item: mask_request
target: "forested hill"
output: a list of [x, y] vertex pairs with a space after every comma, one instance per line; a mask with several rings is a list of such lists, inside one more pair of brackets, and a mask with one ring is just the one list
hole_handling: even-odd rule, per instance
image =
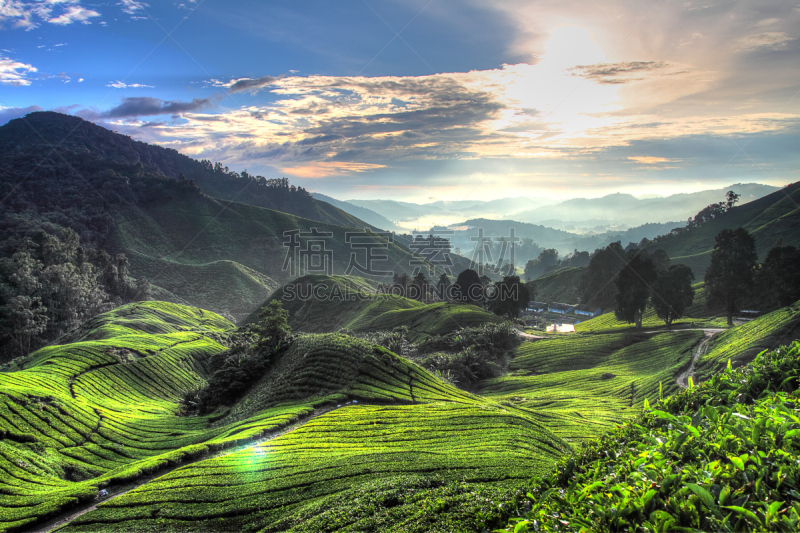
[[661, 249], [665, 250], [674, 263], [686, 264], [692, 268], [696, 276], [702, 277], [710, 262], [711, 252], [714, 246], [716, 234], [725, 229], [745, 228], [755, 239], [757, 252], [760, 260], [764, 260], [770, 249], [780, 241], [787, 246], [800, 246], [800, 181], [744, 205], [734, 207], [727, 211], [698, 222], [689, 227], [674, 230], [669, 234], [658, 238], [646, 247], [650, 251]]
[[221, 199], [278, 210], [309, 219], [347, 227], [365, 227], [365, 222], [327, 203], [314, 199], [302, 188], [290, 187], [286, 180], [269, 180], [244, 173], [232, 172], [222, 165], [190, 158], [172, 149], [147, 144], [116, 133], [80, 118], [53, 112], [36, 112], [19, 119], [12, 120], [0, 128], [0, 191], [4, 197], [13, 189], [18, 197], [16, 202], [41, 203], [44, 191], [60, 192], [64, 187], [76, 187], [83, 195], [88, 187], [99, 185], [108, 192], [118, 186], [114, 184], [98, 183], [94, 175], [103, 171], [109, 179], [116, 174], [128, 179], [147, 175], [178, 180], [183, 176], [186, 181], [193, 182], [207, 195]]

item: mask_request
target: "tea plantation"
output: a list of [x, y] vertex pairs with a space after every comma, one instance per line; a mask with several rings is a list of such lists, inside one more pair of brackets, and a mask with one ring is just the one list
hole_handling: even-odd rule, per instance
[[[727, 531], [768, 527], [790, 531], [798, 512], [792, 503], [796, 462], [793, 431], [800, 429], [789, 394], [796, 394], [798, 347], [776, 352], [747, 367], [757, 352], [795, 335], [800, 311], [794, 305], [717, 334], [698, 352], [707, 337], [701, 329], [622, 329], [614, 327], [520, 342], [509, 352], [503, 376], [476, 382], [467, 392], [371, 341], [343, 333], [301, 333], [232, 404], [205, 415], [187, 415], [179, 403], [187, 392], [205, 386], [219, 363], [219, 354], [238, 341], [234, 325], [214, 313], [169, 302], [128, 304], [94, 318], [67, 337], [7, 366], [0, 374], [0, 531], [25, 531], [85, 507], [59, 531], [411, 531], [490, 531], [518, 515], [508, 531], [626, 530], [628, 523], [662, 532], [672, 526]], [[431, 337], [426, 331], [454, 331], [462, 325], [436, 321], [449, 314], [484, 312], [467, 306], [442, 306], [394, 297], [356, 303], [347, 323], [381, 330], [412, 322], [419, 340]], [[698, 374], [709, 380], [681, 394], [675, 378], [689, 367], [695, 353]], [[104, 501], [97, 493], [103, 488], [120, 495]], [[352, 289], [371, 293], [372, 286], [353, 281]]]

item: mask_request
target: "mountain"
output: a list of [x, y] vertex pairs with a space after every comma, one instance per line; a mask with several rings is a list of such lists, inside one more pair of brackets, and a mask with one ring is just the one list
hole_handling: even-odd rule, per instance
[[310, 194], [314, 199], [322, 201], [334, 206], [375, 227], [385, 230], [396, 230], [394, 223], [382, 215], [368, 208], [358, 206], [349, 202], [338, 200], [320, 193], [315, 192]]
[[[128, 256], [130, 274], [136, 278], [146, 277], [153, 285], [153, 296], [164, 300], [200, 306], [238, 320], [254, 309], [279, 286], [300, 273], [284, 269], [289, 232], [309, 232], [314, 228], [327, 235], [317, 239], [325, 242], [331, 273], [341, 274], [348, 268], [353, 251], [359, 263], [366, 266], [366, 249], [352, 248], [344, 233], [362, 230], [371, 225], [282, 181], [270, 184], [210, 167], [210, 163], [199, 162], [171, 150], [137, 142], [75, 117], [48, 112], [34, 113], [0, 127], [0, 197], [6, 199], [0, 218], [0, 256], [11, 256], [40, 230], [56, 234], [59, 226], [73, 228], [80, 236], [81, 245]], [[392, 272], [413, 272], [412, 253], [401, 243], [387, 244], [387, 259], [374, 262], [372, 269], [390, 273], [381, 277], [390, 281]], [[305, 250], [313, 238], [297, 233], [295, 245]], [[369, 243], [384, 242], [380, 237], [368, 236], [361, 239]]]
[[[54, 179], [62, 180], [64, 174], [76, 173], [83, 176], [84, 183], [74, 176], [76, 183], [86, 186], [94, 174], [104, 171], [128, 177], [151, 175], [178, 181], [182, 173], [186, 180], [193, 181], [205, 194], [221, 199], [278, 210], [313, 220], [350, 227], [363, 227], [364, 223], [353, 216], [325, 202], [315, 200], [309, 195], [290, 190], [288, 186], [270, 186], [266, 179], [230, 172], [220, 165], [214, 165], [209, 161], [198, 161], [179, 153], [175, 150], [147, 144], [113, 132], [81, 118], [52, 112], [34, 112], [23, 118], [15, 119], [0, 127], [0, 152], [5, 172], [11, 169], [23, 175], [15, 180], [4, 172], [3, 179], [4, 185], [11, 183], [38, 194], [49, 187], [42, 182]], [[27, 176], [35, 169], [55, 169], [55, 176], [38, 171], [35, 176]]]
[[776, 191], [777, 187], [753, 183], [743, 184], [739, 183], [722, 188], [692, 193], [682, 193], [664, 197], [639, 199], [629, 194], [617, 193], [594, 199], [578, 198], [514, 214], [514, 219], [524, 222], [539, 223], [546, 221], [551, 225], [563, 225], [567, 224], [589, 226], [597, 225], [603, 221], [614, 224], [622, 224], [637, 226], [647, 223], [665, 223], [678, 220], [685, 220], [694, 215], [709, 204], [723, 201], [727, 191], [733, 190], [740, 195], [740, 204], [744, 204]]
[[[763, 261], [771, 248], [781, 240], [785, 246], [791, 245], [800, 248], [800, 182], [789, 185], [777, 191], [743, 205], [737, 205], [728, 212], [697, 227], [663, 235], [655, 239], [645, 248], [650, 252], [661, 249], [667, 252], [673, 264], [684, 264], [691, 267], [697, 281], [701, 281], [709, 264], [716, 236], [722, 230], [743, 227], [749, 231], [755, 240], [759, 261]], [[573, 269], [547, 274], [547, 295], [553, 300], [568, 301], [576, 296], [575, 288], [580, 279]]]
[[722, 230], [743, 227], [755, 238], [759, 260], [763, 261], [771, 248], [781, 239], [785, 245], [800, 247], [800, 182], [796, 182], [769, 194], [745, 204], [736, 206], [726, 213], [699, 226], [674, 234], [667, 235], [659, 239], [647, 248], [648, 250], [663, 249], [668, 253], [674, 263], [681, 263], [690, 266], [698, 279], [702, 277], [710, 262], [710, 255], [715, 243], [715, 237]]

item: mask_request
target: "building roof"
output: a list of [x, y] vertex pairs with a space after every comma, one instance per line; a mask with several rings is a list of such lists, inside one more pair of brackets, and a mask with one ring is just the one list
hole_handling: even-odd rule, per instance
[[565, 311], [574, 308], [574, 305], [561, 303], [551, 303], [548, 308], [559, 310], [563, 310]]
[[577, 306], [575, 306], [575, 309], [583, 311], [592, 312], [596, 311], [602, 308], [599, 307], [601, 306], [594, 306], [587, 304], [581, 304]]

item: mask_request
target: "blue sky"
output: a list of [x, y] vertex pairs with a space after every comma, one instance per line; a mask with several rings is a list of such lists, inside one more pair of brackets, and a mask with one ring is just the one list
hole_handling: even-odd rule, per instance
[[300, 185], [335, 197], [462, 200], [534, 195], [558, 198], [623, 192], [666, 194], [719, 187], [748, 180], [780, 186], [798, 179], [800, 128], [800, 6], [795, 2], [694, 0], [680, 3], [616, 0], [606, 1], [392, 1], [224, 2], [216, 0], [148, 3], [132, 0], [92, 3], [82, 0], [0, 0], [0, 123], [38, 109], [72, 113], [138, 139], [269, 177], [287, 176]]

